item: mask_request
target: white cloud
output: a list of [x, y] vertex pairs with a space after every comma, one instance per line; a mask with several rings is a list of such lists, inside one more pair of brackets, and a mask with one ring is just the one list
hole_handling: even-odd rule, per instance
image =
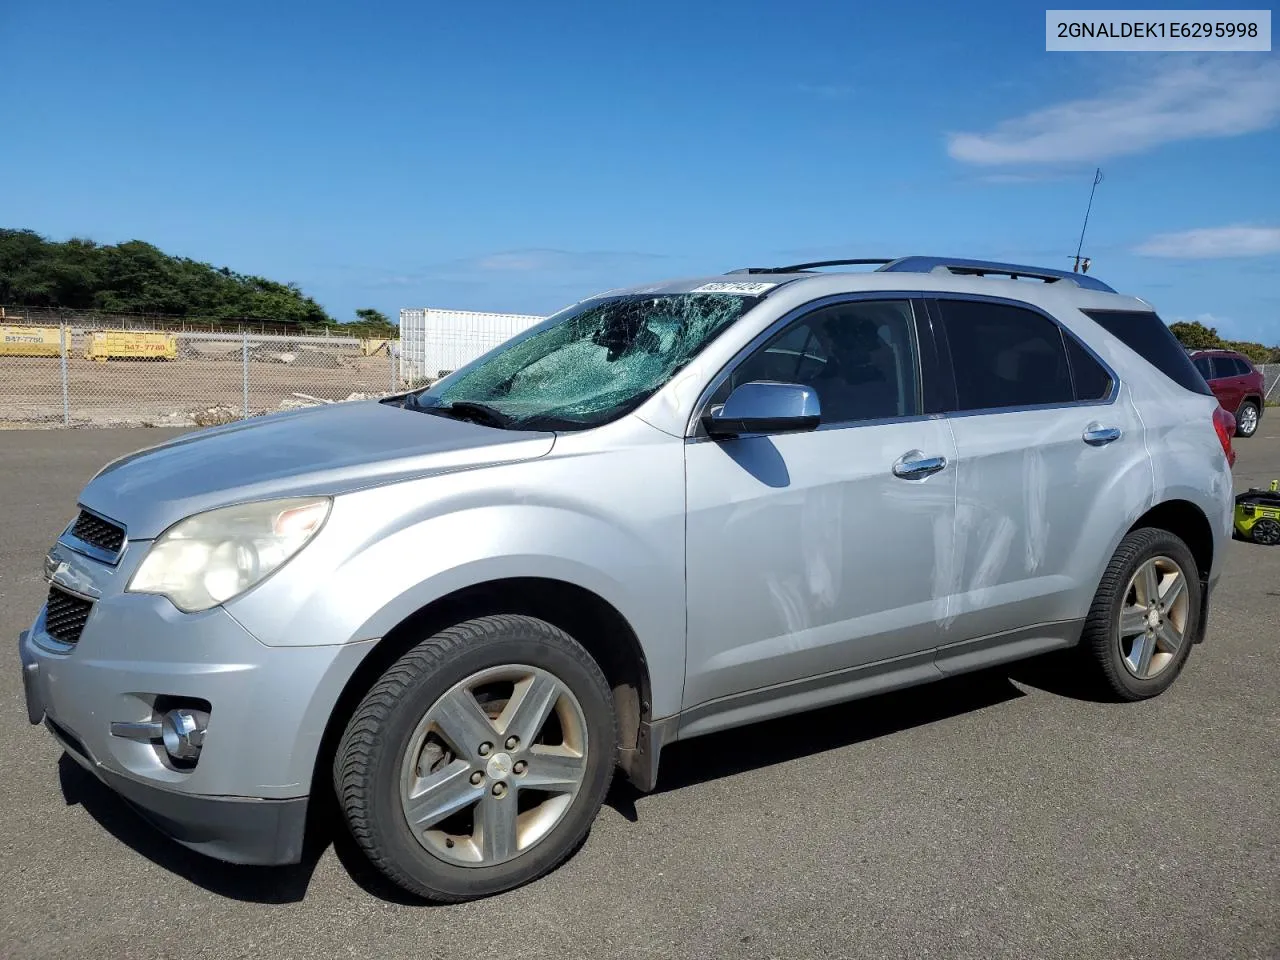
[[1185, 62], [1161, 59], [1154, 71], [1140, 81], [1121, 86], [1093, 98], [1071, 100], [1004, 121], [988, 132], [960, 132], [948, 134], [948, 154], [959, 161], [984, 165], [1030, 163], [1095, 162], [1105, 158], [1138, 153], [1175, 141], [1234, 136], [1263, 130], [1280, 121], [1280, 62], [1272, 59], [1223, 59]]
[[1196, 229], [1155, 235], [1136, 247], [1134, 252], [1145, 256], [1190, 259], [1210, 259], [1259, 256], [1280, 253], [1280, 227], [1234, 225], [1221, 227]]

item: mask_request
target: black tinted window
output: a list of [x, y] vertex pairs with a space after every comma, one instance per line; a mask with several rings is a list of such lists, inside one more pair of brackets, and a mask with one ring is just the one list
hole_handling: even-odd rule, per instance
[[1109, 311], [1085, 310], [1085, 314], [1122, 341], [1177, 384], [1197, 393], [1213, 395], [1207, 384], [1173, 334], [1155, 312], [1137, 311]]
[[757, 380], [797, 383], [814, 387], [818, 394], [823, 424], [916, 415], [919, 411], [916, 366], [911, 307], [908, 301], [860, 301], [824, 307], [796, 321], [747, 358], [718, 390], [712, 402], [723, 402], [734, 387]]
[[957, 389], [958, 409], [968, 410], [1067, 402], [1073, 401], [1071, 375], [1061, 332], [1057, 325], [1042, 315], [1026, 309], [977, 301], [940, 300], [939, 305], [950, 348]]
[[1252, 368], [1248, 362], [1242, 358], [1232, 358], [1235, 375], [1240, 376], [1247, 375], [1252, 372]]
[[1197, 371], [1207, 380], [1212, 379], [1214, 376], [1210, 357], [1202, 356], [1194, 359], [1193, 364]]
[[1236, 376], [1236, 370], [1233, 359], [1226, 357], [1216, 356], [1212, 358], [1213, 375], [1215, 379], [1220, 379], [1232, 377]]
[[1111, 378], [1104, 367], [1072, 336], [1065, 335], [1068, 357], [1075, 389], [1075, 399], [1083, 401], [1104, 399], [1111, 390]]

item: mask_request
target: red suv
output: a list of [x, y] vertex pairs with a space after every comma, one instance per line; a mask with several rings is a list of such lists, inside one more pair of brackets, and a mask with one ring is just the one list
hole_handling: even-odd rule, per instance
[[1191, 355], [1192, 361], [1207, 382], [1222, 407], [1235, 415], [1237, 436], [1250, 437], [1256, 432], [1264, 407], [1264, 377], [1243, 354], [1228, 350], [1196, 350]]

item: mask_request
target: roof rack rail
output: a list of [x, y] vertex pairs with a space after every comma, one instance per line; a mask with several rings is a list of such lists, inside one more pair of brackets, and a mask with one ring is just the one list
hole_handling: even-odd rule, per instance
[[820, 267], [854, 265], [873, 265], [882, 266], [895, 262], [890, 258], [878, 258], [864, 259], [841, 259], [801, 263], [777, 267], [748, 267], [729, 271], [729, 274], [753, 274], [794, 273], [801, 272]]
[[1025, 277], [1051, 283], [1066, 281], [1080, 288], [1109, 293], [1116, 293], [1115, 289], [1095, 277], [1063, 270], [980, 260], [918, 256], [911, 256], [894, 259], [874, 258], [840, 259], [808, 262], [774, 267], [750, 267], [733, 270], [728, 274], [790, 274], [806, 272], [815, 268], [835, 266], [874, 265], [878, 267], [877, 272], [930, 273], [940, 271], [952, 274], [983, 276], [994, 274], [1015, 279]]
[[954, 274], [984, 276], [988, 274], [996, 274], [1016, 279], [1023, 277], [1042, 280], [1047, 283], [1069, 281], [1080, 288], [1110, 293], [1117, 293], [1111, 286], [1096, 278], [1083, 274], [1054, 269], [978, 260], [913, 256], [898, 259], [885, 264], [876, 272], [898, 272], [927, 273], [939, 270]]

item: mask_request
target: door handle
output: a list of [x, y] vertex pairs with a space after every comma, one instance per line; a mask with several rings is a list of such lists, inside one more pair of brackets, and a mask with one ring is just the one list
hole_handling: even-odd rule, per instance
[[944, 469], [947, 464], [947, 459], [941, 456], [929, 457], [919, 450], [911, 450], [894, 462], [892, 469], [894, 475], [899, 478], [912, 480], [925, 478]]
[[1122, 431], [1116, 427], [1107, 427], [1095, 422], [1087, 426], [1082, 437], [1085, 443], [1095, 446], [1102, 446], [1113, 442], [1121, 437]]

